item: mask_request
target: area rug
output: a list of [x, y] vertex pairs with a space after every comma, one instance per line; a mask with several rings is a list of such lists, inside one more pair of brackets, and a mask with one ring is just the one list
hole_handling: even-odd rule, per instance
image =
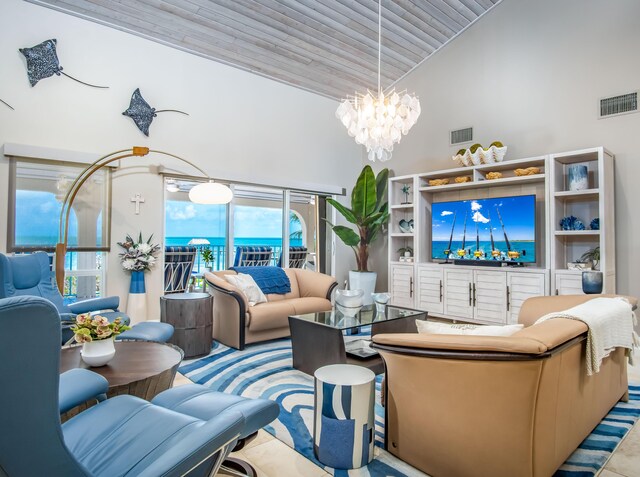
[[[192, 381], [218, 391], [222, 391], [253, 398], [259, 397], [274, 400], [280, 405], [281, 411], [279, 418], [264, 429], [328, 472], [338, 477], [411, 477], [425, 475], [406, 464], [382, 449], [384, 439], [384, 409], [380, 404], [381, 375], [376, 379], [375, 435], [376, 451], [374, 460], [366, 467], [348, 471], [328, 468], [316, 460], [313, 450], [313, 405], [314, 383], [312, 377], [292, 368], [291, 342], [289, 338], [251, 346], [241, 352], [215, 342], [211, 354], [201, 359], [185, 362], [178, 370]], [[616, 447], [640, 416], [640, 386], [630, 386], [630, 403], [618, 403], [557, 472], [555, 477], [592, 477], [600, 470]]]

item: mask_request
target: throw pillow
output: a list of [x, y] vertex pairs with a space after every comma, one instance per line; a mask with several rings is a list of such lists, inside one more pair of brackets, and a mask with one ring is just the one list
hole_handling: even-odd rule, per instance
[[487, 336], [510, 336], [523, 329], [524, 324], [498, 326], [463, 324], [453, 324], [436, 322], [420, 320], [416, 320], [417, 329], [419, 333], [434, 334], [476, 335]]
[[258, 286], [255, 281], [250, 275], [240, 273], [235, 275], [229, 274], [224, 276], [223, 278], [232, 285], [238, 288], [245, 295], [250, 307], [260, 303], [268, 302], [266, 296]]

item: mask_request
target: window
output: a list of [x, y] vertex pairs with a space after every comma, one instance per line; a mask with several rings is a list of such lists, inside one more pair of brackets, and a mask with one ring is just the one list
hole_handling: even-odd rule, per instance
[[[234, 264], [239, 246], [269, 247], [272, 252], [269, 264], [277, 266], [284, 262], [283, 247], [289, 247], [289, 266], [303, 267], [323, 271], [327, 270], [325, 261], [316, 265], [320, 251], [325, 249], [326, 235], [323, 228], [319, 229], [318, 203], [324, 203], [324, 197], [309, 193], [296, 192], [278, 188], [244, 184], [233, 184], [234, 198], [229, 205], [202, 205], [190, 203], [187, 193], [195, 183], [177, 178], [165, 178], [165, 245], [172, 246], [196, 245], [199, 250], [193, 269], [197, 283], [205, 265], [202, 258], [202, 251], [209, 248], [213, 253], [213, 262], [211, 267], [214, 271], [226, 269]], [[285, 215], [288, 219], [286, 230], [283, 221]]]
[[[79, 164], [11, 158], [10, 167], [10, 195], [7, 246], [9, 252], [26, 253], [39, 250], [53, 253], [59, 238], [60, 212], [66, 193], [72, 182], [86, 166]], [[66, 280], [64, 294], [67, 301], [100, 296], [104, 278], [103, 273], [104, 251], [109, 251], [110, 169], [102, 169], [96, 173], [83, 185], [75, 199], [70, 214], [68, 240], [68, 253], [66, 257]]]

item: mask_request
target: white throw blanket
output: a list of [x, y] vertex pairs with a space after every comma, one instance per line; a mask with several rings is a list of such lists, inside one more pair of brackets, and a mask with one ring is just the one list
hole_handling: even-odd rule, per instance
[[563, 311], [550, 313], [538, 319], [535, 324], [554, 318], [572, 319], [584, 322], [588, 327], [586, 351], [586, 363], [588, 376], [599, 372], [602, 361], [613, 350], [618, 347], [625, 348], [628, 359], [631, 364], [634, 347], [639, 344], [638, 337], [633, 330], [636, 319], [632, 307], [626, 299], [621, 297], [613, 298], [595, 298], [577, 306]]

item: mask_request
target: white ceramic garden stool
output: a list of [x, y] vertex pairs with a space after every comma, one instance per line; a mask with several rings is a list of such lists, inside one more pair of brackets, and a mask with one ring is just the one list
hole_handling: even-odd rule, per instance
[[339, 469], [350, 469], [365, 466], [373, 460], [374, 442], [374, 422], [375, 374], [370, 370], [360, 366], [344, 364], [323, 366], [315, 371], [314, 442], [314, 452], [319, 461], [328, 466]]

